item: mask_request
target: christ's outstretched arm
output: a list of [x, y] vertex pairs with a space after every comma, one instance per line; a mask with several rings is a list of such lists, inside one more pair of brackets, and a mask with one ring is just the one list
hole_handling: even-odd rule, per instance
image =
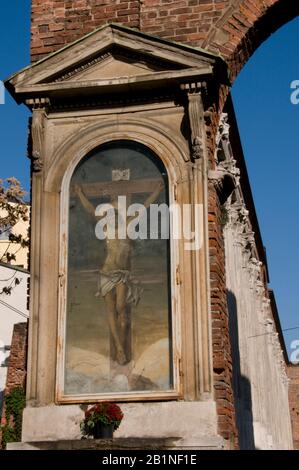
[[82, 189], [79, 185], [76, 185], [74, 189], [80, 200], [82, 205], [86, 211], [87, 212], [91, 215], [95, 217], [95, 208], [87, 198], [84, 193]]
[[[164, 189], [164, 185], [163, 181], [160, 181], [157, 186], [155, 190], [151, 193], [145, 201], [143, 205], [143, 211], [142, 209], [139, 213], [139, 217], [144, 215], [146, 212], [146, 211], [150, 206], [150, 205], [156, 201], [159, 195], [162, 191]], [[132, 216], [127, 218], [127, 222], [129, 223], [136, 218], [136, 214]]]
[[159, 195], [162, 191], [164, 189], [164, 185], [163, 181], [160, 181], [157, 186], [156, 188], [150, 196], [145, 200], [144, 205], [146, 209], [153, 203], [156, 201]]

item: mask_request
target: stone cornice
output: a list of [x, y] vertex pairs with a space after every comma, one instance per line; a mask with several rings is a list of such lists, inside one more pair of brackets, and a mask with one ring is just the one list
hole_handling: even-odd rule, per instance
[[[11, 77], [4, 83], [17, 102], [23, 102], [27, 100], [45, 97], [59, 99], [78, 96], [97, 97], [111, 93], [125, 93], [132, 92], [136, 93], [163, 87], [167, 90], [171, 86], [175, 84], [179, 92], [179, 85], [192, 83], [202, 78], [206, 80], [217, 74], [218, 66], [221, 59], [207, 53], [172, 42], [137, 33], [136, 31], [112, 25], [108, 25], [91, 34], [87, 35], [79, 41], [24, 69]], [[106, 70], [107, 60], [111, 66], [110, 72]]]

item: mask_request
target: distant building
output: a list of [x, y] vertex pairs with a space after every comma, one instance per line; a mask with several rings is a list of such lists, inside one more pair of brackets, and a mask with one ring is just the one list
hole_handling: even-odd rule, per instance
[[[29, 221], [20, 221], [12, 227], [1, 227], [0, 242], [0, 416], [1, 414], [3, 396], [6, 380], [13, 330], [16, 323], [27, 321], [28, 315], [28, 281], [29, 277], [28, 268], [28, 248], [24, 248], [20, 245], [15, 243], [11, 243], [9, 239], [10, 234], [20, 235], [24, 238], [28, 237]], [[8, 252], [15, 255], [16, 259], [9, 264], [3, 262], [4, 256], [6, 252]], [[12, 287], [13, 287], [10, 296], [2, 292], [4, 287]], [[28, 214], [30, 209], [28, 204]], [[3, 212], [0, 216], [3, 217]]]
[[[29, 226], [29, 221], [25, 222], [20, 220], [13, 228], [7, 227], [5, 231], [0, 235], [0, 261], [2, 261], [2, 258], [5, 252], [9, 249], [10, 252], [16, 256], [16, 260], [11, 262], [12, 265], [17, 266], [24, 269], [28, 269], [28, 254], [29, 248], [21, 248], [20, 245], [14, 243], [14, 244], [10, 243], [9, 238], [9, 234], [13, 233], [17, 235], [21, 235], [25, 238], [27, 237]], [[28, 206], [28, 212], [30, 212], [29, 205]]]

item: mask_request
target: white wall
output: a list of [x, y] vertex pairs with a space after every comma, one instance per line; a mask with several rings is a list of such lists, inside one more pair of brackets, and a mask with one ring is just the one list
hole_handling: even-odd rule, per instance
[[256, 248], [246, 209], [242, 203], [238, 202], [233, 204], [227, 203], [228, 217], [228, 222], [224, 230], [225, 241], [227, 288], [231, 327], [231, 333], [234, 368], [234, 384], [240, 445], [244, 449], [256, 448], [264, 450], [273, 449], [292, 449], [292, 438], [288, 394], [288, 382], [284, 359], [270, 304], [262, 278], [261, 263], [257, 258]]

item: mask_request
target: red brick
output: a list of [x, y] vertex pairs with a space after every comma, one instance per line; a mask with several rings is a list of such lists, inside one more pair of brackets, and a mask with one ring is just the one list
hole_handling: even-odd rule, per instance
[[[27, 365], [27, 323], [20, 323], [14, 325], [10, 354], [8, 361], [8, 367], [5, 391], [4, 392], [4, 397], [12, 391], [16, 387], [21, 387], [25, 390], [26, 371]], [[5, 416], [5, 403], [2, 412], [2, 416]], [[0, 445], [2, 440], [1, 431], [0, 427]]]

